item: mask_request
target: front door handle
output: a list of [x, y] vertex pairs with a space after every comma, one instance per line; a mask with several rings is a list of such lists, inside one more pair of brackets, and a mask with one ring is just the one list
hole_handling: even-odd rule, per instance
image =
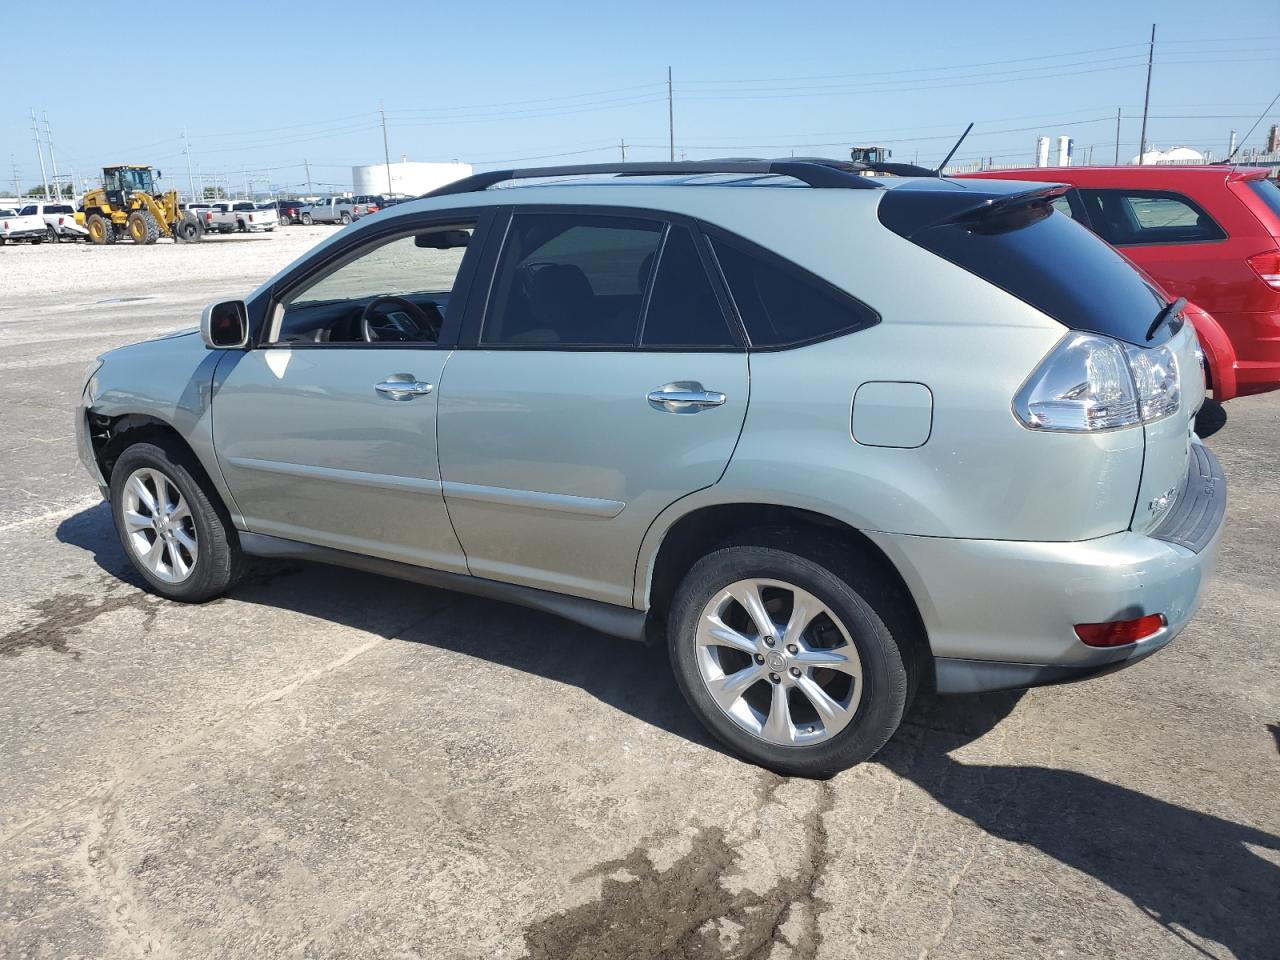
[[702, 383], [689, 381], [679, 381], [667, 384], [648, 393], [647, 400], [655, 409], [676, 413], [695, 413], [704, 409], [723, 405], [726, 401], [725, 394], [704, 389]]
[[430, 394], [434, 388], [433, 384], [419, 380], [411, 374], [393, 374], [375, 385], [376, 391], [392, 400], [405, 401]]

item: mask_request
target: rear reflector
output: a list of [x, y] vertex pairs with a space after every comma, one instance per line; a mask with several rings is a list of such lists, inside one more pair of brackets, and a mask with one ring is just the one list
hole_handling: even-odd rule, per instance
[[1097, 647], [1114, 647], [1133, 643], [1152, 637], [1166, 626], [1167, 620], [1163, 614], [1152, 614], [1131, 620], [1084, 624], [1077, 624], [1074, 628], [1079, 639], [1087, 645]]
[[1280, 291], [1280, 252], [1269, 251], [1252, 256], [1247, 260], [1250, 266], [1267, 285]]

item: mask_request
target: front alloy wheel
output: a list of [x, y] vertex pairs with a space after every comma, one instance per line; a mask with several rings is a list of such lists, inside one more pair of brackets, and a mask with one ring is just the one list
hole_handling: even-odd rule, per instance
[[123, 501], [123, 520], [129, 546], [137, 563], [145, 567], [156, 579], [169, 584], [181, 583], [191, 575], [199, 556], [198, 533], [188, 504], [175, 483], [162, 472], [154, 468], [144, 467], [134, 471], [125, 482]]
[[696, 639], [699, 674], [716, 704], [736, 725], [752, 735], [779, 746], [809, 745], [827, 740], [845, 728], [855, 714], [862, 694], [862, 662], [845, 626], [827, 605], [804, 589], [777, 579], [754, 579], [735, 582], [716, 594], [706, 605], [699, 619]]

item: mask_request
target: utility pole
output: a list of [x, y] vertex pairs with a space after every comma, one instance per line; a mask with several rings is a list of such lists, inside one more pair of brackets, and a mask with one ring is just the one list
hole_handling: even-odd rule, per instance
[[304, 166], [306, 170], [306, 179], [308, 196], [312, 196], [312, 184], [309, 164], [308, 160], [304, 158]]
[[14, 197], [16, 198], [20, 197], [20, 183], [18, 170], [15, 156], [11, 153], [11, 166]]
[[1140, 139], [1139, 160], [1140, 165], [1145, 162], [1146, 144], [1146, 136], [1153, 60], [1156, 25], [1153, 23], [1149, 45], [1146, 86]]
[[668, 92], [668, 109], [669, 131], [669, 160], [675, 161], [674, 138], [673, 104], [672, 81], [672, 70], [669, 65], [667, 82]]
[[41, 143], [35, 112], [33, 107], [30, 112], [34, 138], [38, 154], [45, 199], [50, 200], [49, 187], [44, 160], [43, 149]]
[[394, 192], [392, 186], [392, 174], [389, 156], [388, 136], [387, 132], [385, 110], [380, 100], [379, 113], [380, 111], [382, 129], [384, 144], [384, 157], [386, 166], [388, 193], [389, 197]]
[[1235, 130], [1231, 128], [1230, 132], [1228, 148], [1228, 157], [1233, 156], [1235, 152], [1237, 140]]
[[246, 199], [251, 201], [253, 199], [249, 171], [244, 171]]
[[620, 140], [620, 144], [621, 158], [622, 162], [626, 162], [626, 152], [625, 139]]
[[187, 128], [184, 126], [182, 135], [184, 143], [184, 152], [186, 155], [189, 179], [189, 184], [192, 202], [197, 200], [194, 177], [192, 173], [192, 166], [190, 148], [187, 132]]
[[45, 127], [45, 140], [47, 145], [51, 163], [53, 176], [54, 189], [60, 198], [61, 190], [59, 183], [59, 175], [54, 152], [51, 130], [47, 115], [47, 111], [42, 111], [44, 127]]
[[1121, 108], [1118, 106], [1116, 117], [1115, 157], [1114, 160], [1115, 165], [1119, 166], [1120, 154], [1121, 117]]

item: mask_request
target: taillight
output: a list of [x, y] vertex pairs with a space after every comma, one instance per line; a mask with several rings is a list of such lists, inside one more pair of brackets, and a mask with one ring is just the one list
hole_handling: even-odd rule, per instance
[[1268, 251], [1248, 258], [1249, 265], [1258, 275], [1263, 282], [1273, 289], [1280, 290], [1280, 251]]
[[1095, 647], [1115, 647], [1134, 643], [1150, 638], [1160, 632], [1168, 624], [1164, 614], [1151, 614], [1136, 619], [1100, 623], [1078, 624], [1073, 628], [1080, 640], [1087, 645]]
[[211, 223], [213, 219], [212, 213], [207, 211], [205, 215], [206, 217], [206, 221]]
[[63, 227], [64, 223], [64, 218], [59, 216], [58, 221], [58, 225]]
[[1023, 424], [1032, 429], [1059, 432], [1091, 432], [1114, 429], [1162, 419], [1176, 412], [1182, 399], [1176, 357], [1168, 347], [1140, 348], [1097, 335], [1076, 333], [1064, 339], [1036, 369], [1014, 398], [1014, 411]]
[[254, 216], [253, 214], [249, 214], [247, 218], [250, 223], [254, 222]]

